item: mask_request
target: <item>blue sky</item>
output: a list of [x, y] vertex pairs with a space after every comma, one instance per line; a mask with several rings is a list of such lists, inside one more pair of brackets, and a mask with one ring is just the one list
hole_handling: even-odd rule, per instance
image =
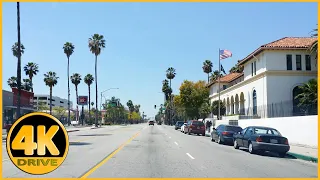
[[[177, 73], [176, 78], [172, 81], [173, 93], [179, 93], [179, 87], [184, 80], [206, 80], [207, 76], [202, 72], [202, 62], [207, 59], [213, 62], [213, 68], [217, 70], [218, 56], [218, 48], [227, 49], [233, 52], [233, 57], [222, 62], [225, 70], [229, 70], [238, 60], [243, 58], [261, 45], [287, 36], [309, 36], [310, 31], [317, 26], [317, 3], [21, 3], [21, 40], [26, 49], [22, 57], [22, 67], [28, 62], [34, 62], [39, 64], [40, 72], [34, 79], [34, 90], [36, 94], [49, 94], [49, 88], [43, 83], [43, 74], [49, 71], [55, 71], [60, 78], [58, 84], [53, 90], [53, 95], [67, 98], [67, 59], [62, 49], [64, 43], [68, 41], [75, 45], [75, 53], [70, 57], [71, 64], [70, 73], [80, 73], [83, 77], [88, 73], [94, 74], [94, 55], [89, 52], [88, 45], [88, 39], [92, 34], [97, 33], [104, 35], [106, 40], [106, 47], [98, 58], [98, 86], [100, 91], [115, 87], [120, 90], [111, 90], [105, 93], [106, 97], [116, 96], [125, 104], [130, 99], [136, 104], [140, 104], [142, 110], [149, 116], [155, 116], [154, 104], [160, 105], [163, 101], [163, 96], [160, 92], [166, 69], [171, 66], [175, 68]], [[16, 22], [16, 3], [3, 3], [3, 89], [10, 90], [6, 82], [8, 78], [16, 74], [16, 58], [12, 55], [11, 46], [17, 41]], [[79, 95], [86, 95], [89, 89], [83, 82], [79, 86]], [[71, 86], [71, 99], [74, 103], [76, 99], [74, 86]], [[93, 86], [92, 100], [95, 96], [95, 90]]]

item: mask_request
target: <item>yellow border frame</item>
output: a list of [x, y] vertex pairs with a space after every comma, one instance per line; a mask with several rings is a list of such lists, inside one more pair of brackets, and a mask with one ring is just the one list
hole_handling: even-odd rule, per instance
[[[198, 0], [142, 0], [94, 0], [90, 1], [82, 0], [64, 0], [60, 1], [46, 0], [41, 0], [41, 2], [304, 2], [304, 3], [308, 2], [320, 2], [317, 0], [260, 0], [262, 1], [254, 0]], [[299, 179], [308, 180], [319, 179], [320, 168], [318, 164], [318, 178], [222, 178], [225, 179], [232, 179], [245, 180], [249, 179], [262, 180], [273, 180], [294, 179]], [[200, 180], [206, 180], [210, 179], [212, 180], [221, 178], [129, 178], [131, 179], [136, 180], [140, 179], [159, 180], [167, 179], [165, 180], [187, 180], [191, 179]], [[2, 178], [2, 163], [1, 161], [0, 166], [1, 169], [0, 174], [1, 179], [6, 180], [12, 180], [35, 179], [33, 178]], [[128, 178], [87, 178], [85, 179], [104, 180], [127, 180]], [[66, 180], [77, 179], [81, 178], [35, 178], [41, 180], [45, 180], [49, 179], [54, 180], [60, 180], [64, 179]], [[320, 127], [319, 120], [318, 116], [318, 145], [319, 147], [320, 140], [319, 135], [320, 135], [319, 131]], [[38, 2], [40, 1], [28, 0], [17, 0], [20, 2]], [[2, 36], [2, 18], [0, 18], [1, 28], [0, 27], [1, 38]], [[2, 57], [2, 40], [0, 43], [0, 53], [1, 57]], [[0, 73], [0, 87], [2, 87], [2, 73]], [[2, 2], [13, 2], [18, 2], [13, 0], [2, 0]], [[0, 101], [0, 111], [2, 112], [2, 100]], [[2, 58], [1, 58], [0, 63], [0, 67], [2, 72]], [[2, 147], [0, 150], [0, 157], [2, 160]], [[0, 8], [1, 13], [2, 11], [2, 3], [1, 2]], [[318, 71], [320, 70], [319, 61], [318, 62]], [[2, 97], [2, 88], [0, 92], [1, 99]], [[318, 104], [318, 112], [320, 112], [320, 107]], [[318, 24], [319, 24], [319, 17], [320, 17], [318, 12]], [[318, 3], [318, 11], [319, 11], [320, 4]], [[2, 130], [2, 123], [0, 123], [0, 127]], [[0, 117], [2, 120], [2, 114], [1, 112]], [[320, 76], [318, 72], [318, 80]], [[318, 82], [318, 90], [320, 86]], [[318, 93], [318, 99], [320, 97]], [[318, 152], [318, 158], [320, 153]], [[317, 56], [319, 57], [320, 52]]]

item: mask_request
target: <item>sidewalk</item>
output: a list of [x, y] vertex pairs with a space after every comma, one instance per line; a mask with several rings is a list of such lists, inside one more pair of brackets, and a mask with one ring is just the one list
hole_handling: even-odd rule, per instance
[[[318, 147], [311, 146], [299, 144], [290, 144], [290, 150], [287, 154], [297, 159], [298, 159], [315, 162], [316, 164], [318, 161]], [[207, 130], [206, 133], [206, 137], [210, 137], [211, 135]]]

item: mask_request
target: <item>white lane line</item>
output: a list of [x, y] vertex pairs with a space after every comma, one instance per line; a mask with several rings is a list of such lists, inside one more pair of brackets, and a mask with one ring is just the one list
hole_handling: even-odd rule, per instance
[[169, 138], [171, 138], [170, 136]]
[[165, 135], [167, 135], [166, 133]]
[[185, 153], [192, 159], [196, 159], [193, 157], [188, 153]]
[[177, 142], [173, 142], [177, 145], [179, 144]]

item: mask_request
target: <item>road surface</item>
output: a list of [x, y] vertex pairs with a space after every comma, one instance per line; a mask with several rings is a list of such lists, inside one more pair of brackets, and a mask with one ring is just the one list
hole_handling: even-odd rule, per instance
[[266, 177], [270, 178], [275, 177], [318, 177], [317, 172], [317, 164], [290, 158], [281, 158], [267, 154], [263, 155], [252, 155], [244, 150], [236, 150], [231, 146], [225, 145], [221, 145], [211, 142], [210, 138], [196, 135], [187, 135], [175, 130], [174, 127], [162, 125], [149, 126], [145, 124], [121, 126], [111, 126], [98, 129], [89, 129], [81, 131], [69, 133], [70, 144], [69, 153], [63, 165], [53, 172], [45, 175], [39, 176], [30, 175], [23, 172], [16, 168], [8, 158], [5, 148], [5, 141], [2, 146], [3, 162], [3, 177], [17, 178], [21, 177], [53, 177], [57, 178], [66, 177], [108, 178], [117, 177], [130, 178], [128, 177], [146, 178], [157, 177], [162, 178], [179, 177], [183, 178], [194, 177], [230, 177], [239, 178], [254, 177], [259, 178]]

